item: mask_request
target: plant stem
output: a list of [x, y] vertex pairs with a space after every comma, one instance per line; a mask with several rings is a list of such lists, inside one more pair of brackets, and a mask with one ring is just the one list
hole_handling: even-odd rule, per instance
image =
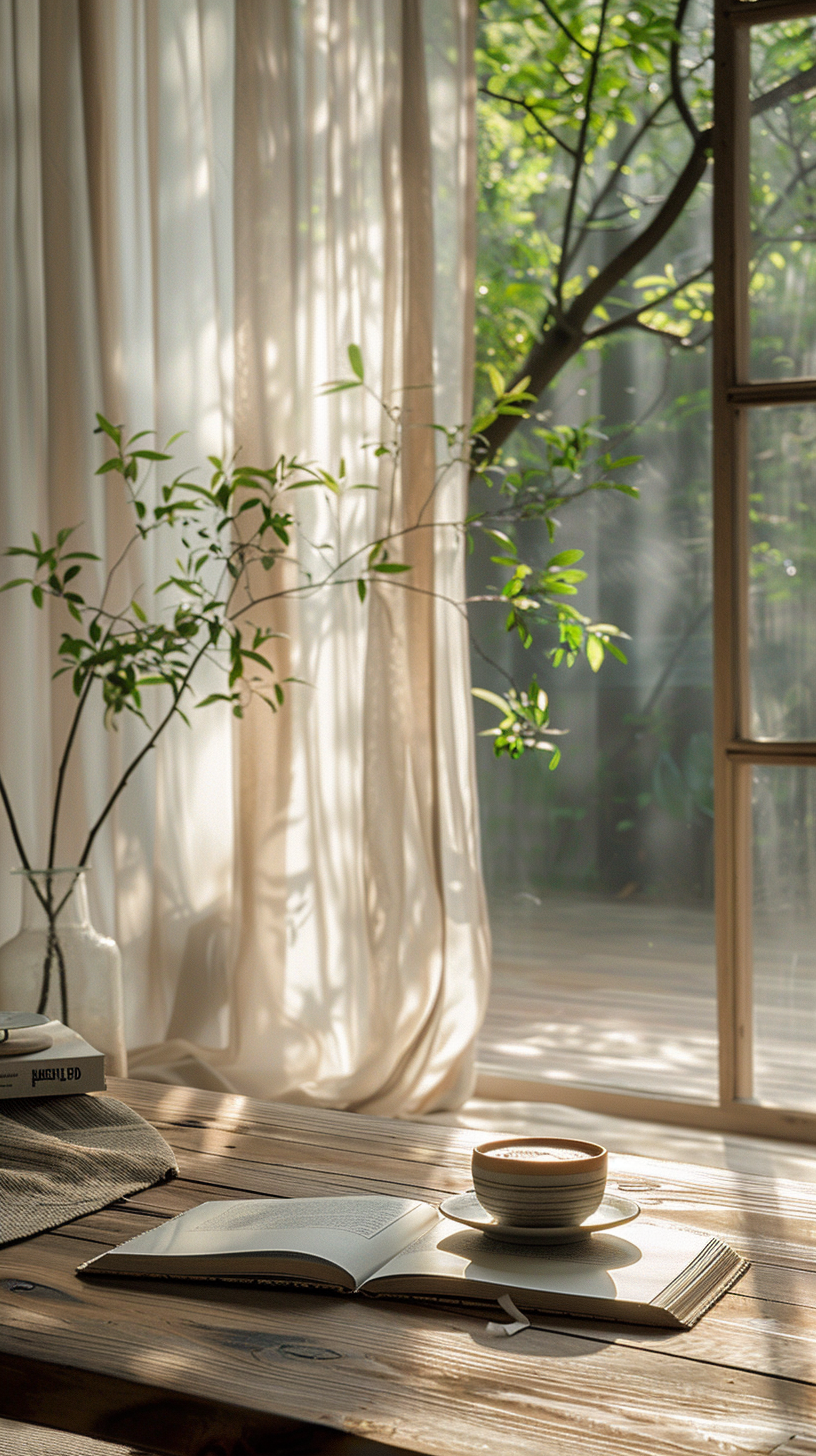
[[69, 1025], [69, 1015], [67, 981], [67, 974], [65, 960], [56, 925], [54, 923], [53, 930], [54, 946], [57, 958], [60, 982], [61, 1004], [61, 1018], [64, 1025]]
[[94, 676], [90, 673], [78, 702], [59, 767], [52, 818], [49, 842], [47, 868], [53, 868], [58, 824], [63, 788], [68, 762], [79, 724], [80, 718], [94, 681]]
[[44, 1014], [49, 995], [51, 971], [56, 933], [54, 925], [49, 916], [49, 924], [45, 958], [43, 966], [43, 977], [37, 1010], [37, 1014]]
[[195, 668], [210, 646], [208, 641], [198, 651], [192, 661], [178, 689], [174, 694], [171, 706], [143, 747], [130, 763], [89, 832], [78, 863], [80, 867], [85, 868], [94, 841], [97, 834], [138, 765], [155, 744], [158, 738], [176, 712], [183, 693], [188, 686]]
[[14, 842], [21, 860], [22, 866], [29, 871], [31, 867], [22, 842], [10, 800], [1, 775], [0, 776], [0, 793], [9, 823]]

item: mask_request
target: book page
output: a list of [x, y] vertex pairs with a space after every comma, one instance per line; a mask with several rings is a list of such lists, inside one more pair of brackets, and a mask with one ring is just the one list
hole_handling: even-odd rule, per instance
[[503, 1244], [442, 1218], [438, 1225], [397, 1255], [366, 1284], [366, 1293], [424, 1293], [489, 1302], [502, 1292], [510, 1292], [522, 1308], [561, 1308], [596, 1312], [613, 1304], [649, 1305], [709, 1245], [711, 1234], [638, 1220], [619, 1232], [600, 1233], [578, 1243], [545, 1246]]
[[288, 1261], [302, 1278], [310, 1260], [314, 1265], [313, 1277], [337, 1284], [330, 1267], [344, 1271], [354, 1288], [439, 1219], [434, 1206], [415, 1200], [375, 1196], [321, 1198], [229, 1200], [204, 1203], [88, 1263], [83, 1272], [156, 1274], [184, 1278], [185, 1271], [224, 1277], [286, 1274]]

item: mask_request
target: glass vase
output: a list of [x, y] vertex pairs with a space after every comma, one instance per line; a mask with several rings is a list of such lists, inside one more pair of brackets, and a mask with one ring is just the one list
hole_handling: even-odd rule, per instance
[[121, 956], [115, 941], [98, 933], [90, 922], [85, 871], [76, 867], [45, 870], [17, 870], [23, 877], [23, 908], [20, 932], [0, 948], [0, 1010], [10, 1012], [41, 1012], [68, 1025], [105, 1056], [106, 1073], [117, 1076], [127, 1076], [127, 1059], [124, 1036]]

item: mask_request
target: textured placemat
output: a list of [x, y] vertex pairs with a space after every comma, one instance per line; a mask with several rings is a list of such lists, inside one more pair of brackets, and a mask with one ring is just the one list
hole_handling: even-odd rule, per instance
[[151, 1125], [125, 1104], [111, 1097], [88, 1094], [39, 1100], [9, 1100], [0, 1104], [0, 1247], [100, 1209], [122, 1197], [177, 1175], [178, 1169], [171, 1147]]
[[150, 1456], [146, 1448], [120, 1445], [59, 1431], [0, 1418], [0, 1456]]

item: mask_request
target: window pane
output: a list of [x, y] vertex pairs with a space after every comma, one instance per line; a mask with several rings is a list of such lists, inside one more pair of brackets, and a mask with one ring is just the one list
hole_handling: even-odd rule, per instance
[[750, 587], [751, 732], [754, 736], [775, 739], [808, 739], [816, 737], [816, 405], [755, 409], [749, 413]]
[[801, 1110], [816, 1110], [816, 851], [816, 770], [803, 767], [756, 767], [753, 777], [754, 873], [753, 916], [754, 950], [754, 1037], [755, 1095], [765, 1102]]
[[[615, 624], [630, 635], [623, 645], [628, 661], [569, 661], [556, 632], [543, 629], [529, 650], [477, 601], [496, 595], [510, 569], [481, 541], [470, 558], [475, 685], [500, 693], [535, 679], [547, 692], [563, 758], [553, 773], [543, 752], [496, 761], [489, 738], [479, 739], [479, 779], [483, 860], [494, 936], [495, 976], [480, 1054], [481, 1066], [508, 1076], [603, 1084], [666, 1095], [717, 1097], [717, 1063], [712, 904], [711, 535], [708, 341], [712, 324], [710, 172], [670, 231], [594, 308], [591, 345], [560, 369], [505, 448], [501, 462], [551, 489], [553, 543], [531, 512], [512, 525], [521, 559], [540, 569], [554, 552], [584, 553], [578, 571], [588, 573], [569, 603], [589, 622]], [[480, 6], [480, 159], [477, 399], [488, 406], [497, 388], [495, 372], [511, 378], [534, 339], [554, 337], [562, 300], [576, 300], [658, 215], [689, 159], [689, 129], [675, 102], [677, 66], [659, 16], [649, 56], [605, 34], [580, 184], [572, 187], [599, 24], [645, 25], [655, 11], [610, 13], [594, 3], [571, 7], [572, 41], [545, 7], [492, 0]], [[684, 10], [680, 71], [684, 95], [701, 131], [710, 126], [712, 9], [707, 0], [693, 0]], [[516, 520], [498, 483], [473, 503], [496, 512], [495, 525]], [[610, 489], [608, 453], [627, 462], [620, 478], [641, 491], [639, 501]], [[487, 731], [497, 723], [495, 708], [476, 702], [477, 728]], [[635, 311], [644, 327], [615, 329]]]
[[756, 379], [816, 375], [816, 92], [812, 72], [816, 58], [816, 19], [806, 18], [753, 28], [751, 43], [751, 212], [752, 246], [750, 294], [751, 340], [751, 373]]
[[[576, 600], [579, 609], [627, 630], [626, 664], [607, 659], [595, 674], [584, 660], [556, 669], [537, 645], [526, 650], [497, 623], [479, 644], [493, 662], [513, 668], [524, 682], [535, 671], [548, 688], [554, 725], [567, 731], [558, 768], [551, 773], [543, 753], [496, 761], [488, 738], [478, 740], [483, 859], [494, 939], [494, 987], [480, 1051], [480, 1066], [494, 1074], [615, 1086], [665, 1096], [717, 1097], [717, 1056], [712, 889], [711, 605], [708, 360], [691, 351], [673, 356], [660, 393], [654, 387], [665, 364], [657, 343], [636, 338], [566, 376], [550, 406], [557, 421], [573, 419], [578, 409], [598, 418], [612, 438], [637, 409], [647, 416], [628, 447], [642, 455], [639, 502], [608, 493], [590, 494], [564, 511], [556, 548], [581, 548], [588, 579]], [[496, 579], [496, 567], [475, 555], [471, 585], [477, 593]], [[505, 683], [475, 653], [473, 682], [501, 691]], [[488, 728], [496, 715], [477, 702], [477, 728]]]

